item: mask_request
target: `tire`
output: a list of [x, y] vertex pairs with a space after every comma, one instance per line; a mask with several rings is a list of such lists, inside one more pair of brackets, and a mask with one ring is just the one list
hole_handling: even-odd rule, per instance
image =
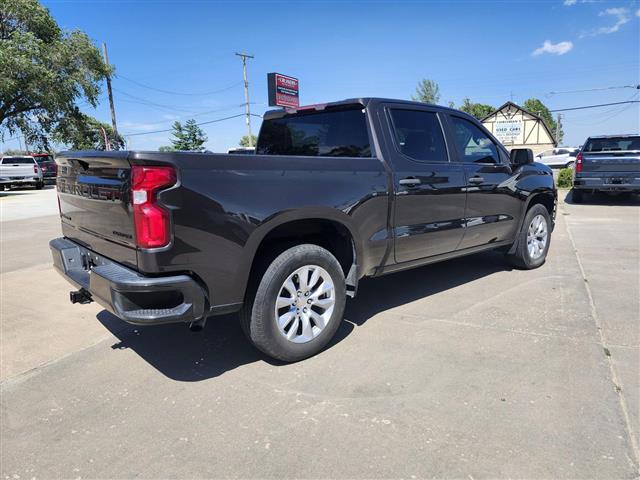
[[[287, 362], [294, 362], [310, 357], [321, 351], [333, 337], [342, 321], [346, 298], [346, 291], [344, 275], [342, 268], [334, 256], [328, 251], [320, 246], [309, 244], [303, 244], [289, 248], [279, 255], [269, 264], [260, 280], [249, 289], [240, 315], [240, 319], [243, 330], [254, 346], [271, 357]], [[319, 294], [328, 285], [334, 286], [331, 292]], [[302, 279], [305, 273], [310, 286], [306, 287]], [[282, 307], [276, 311], [276, 300]]]
[[[544, 264], [551, 240], [551, 223], [549, 214], [546, 208], [540, 204], [535, 204], [530, 208], [525, 216], [524, 222], [516, 239], [516, 247], [514, 253], [507, 255], [508, 260], [515, 266], [522, 269], [532, 269], [537, 268]], [[535, 225], [534, 221], [544, 221], [544, 242], [542, 245], [542, 232], [539, 228], [540, 224]]]
[[40, 190], [44, 188], [44, 182], [39, 182], [35, 184], [35, 188], [38, 190]]
[[577, 204], [582, 203], [584, 199], [583, 194], [583, 192], [574, 188], [573, 188], [571, 192], [572, 194], [572, 202]]
[[574, 168], [574, 161], [571, 161], [567, 163], [564, 168]]

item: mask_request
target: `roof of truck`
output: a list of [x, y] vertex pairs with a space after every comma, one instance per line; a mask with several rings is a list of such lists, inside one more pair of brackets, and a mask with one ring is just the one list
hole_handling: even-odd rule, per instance
[[[300, 106], [296, 108], [287, 108], [271, 110], [264, 113], [263, 118], [265, 120], [282, 117], [284, 115], [313, 110], [320, 111], [330, 108], [334, 108], [344, 106], [358, 104], [366, 107], [372, 103], [386, 103], [403, 104], [409, 106], [427, 106], [436, 107], [439, 109], [459, 112], [461, 111], [441, 105], [429, 104], [420, 102], [405, 100], [385, 98], [375, 97], [362, 97], [358, 98], [351, 98], [338, 101]], [[468, 115], [464, 112], [460, 112], [466, 115]]]

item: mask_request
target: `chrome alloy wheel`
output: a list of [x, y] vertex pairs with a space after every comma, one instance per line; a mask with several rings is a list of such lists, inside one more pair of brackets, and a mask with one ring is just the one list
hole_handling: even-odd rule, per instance
[[316, 265], [306, 265], [293, 272], [284, 282], [279, 292], [275, 307], [275, 316], [279, 332], [288, 340], [295, 343], [306, 343], [318, 336], [325, 328], [330, 321], [336, 301], [334, 283], [326, 270]]
[[548, 239], [548, 231], [546, 218], [542, 215], [538, 214], [532, 220], [528, 228], [527, 235], [527, 242], [528, 252], [531, 259], [536, 260], [543, 255]]

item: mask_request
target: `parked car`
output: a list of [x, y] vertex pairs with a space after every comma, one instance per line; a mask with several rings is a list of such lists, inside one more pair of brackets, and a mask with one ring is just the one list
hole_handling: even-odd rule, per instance
[[633, 194], [640, 194], [640, 135], [618, 135], [614, 136], [600, 136], [588, 138], [582, 149], [577, 156], [573, 176], [572, 200], [577, 203], [582, 202], [585, 193], [605, 192], [612, 193], [623, 192]]
[[20, 186], [33, 186], [37, 189], [42, 189], [44, 185], [42, 171], [33, 157], [34, 156], [3, 156], [0, 160], [0, 183], [2, 189]]
[[574, 166], [575, 158], [579, 152], [579, 148], [573, 147], [560, 147], [548, 150], [536, 155], [536, 161], [546, 165], [552, 168], [565, 168]]
[[240, 323], [251, 342], [266, 354], [285, 361], [296, 361], [319, 352], [333, 337], [343, 317], [346, 297], [356, 297], [359, 280], [488, 250], [502, 249], [513, 264], [525, 270], [540, 267], [546, 258], [554, 225], [557, 197], [551, 169], [534, 161], [531, 149], [507, 151], [475, 118], [457, 110], [407, 101], [366, 98], [265, 113], [254, 155], [171, 152], [66, 152], [58, 155], [58, 193], [63, 236], [50, 242], [54, 265], [78, 290], [71, 293], [72, 303], [98, 302], [121, 319], [134, 324], [187, 323], [199, 330], [208, 316], [240, 311]]
[[33, 154], [32, 155], [40, 167], [42, 171], [43, 176], [43, 180], [45, 184], [55, 184], [56, 180], [57, 170], [57, 166], [53, 157], [51, 154], [46, 154]]

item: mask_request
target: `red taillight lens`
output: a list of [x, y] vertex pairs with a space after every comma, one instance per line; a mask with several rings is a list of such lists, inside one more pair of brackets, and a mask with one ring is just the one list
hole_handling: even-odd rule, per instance
[[34, 174], [38, 174], [38, 167], [35, 163], [34, 166]]
[[132, 187], [132, 201], [137, 245], [142, 248], [154, 248], [166, 246], [170, 240], [170, 225], [169, 212], [164, 208], [156, 203], [157, 199], [157, 193], [160, 189], [172, 186], [176, 183], [176, 171], [171, 167], [135, 166], [132, 169], [131, 181]]
[[580, 151], [576, 157], [575, 166], [575, 172], [578, 173], [582, 172], [583, 164], [583, 156], [581, 152]]

